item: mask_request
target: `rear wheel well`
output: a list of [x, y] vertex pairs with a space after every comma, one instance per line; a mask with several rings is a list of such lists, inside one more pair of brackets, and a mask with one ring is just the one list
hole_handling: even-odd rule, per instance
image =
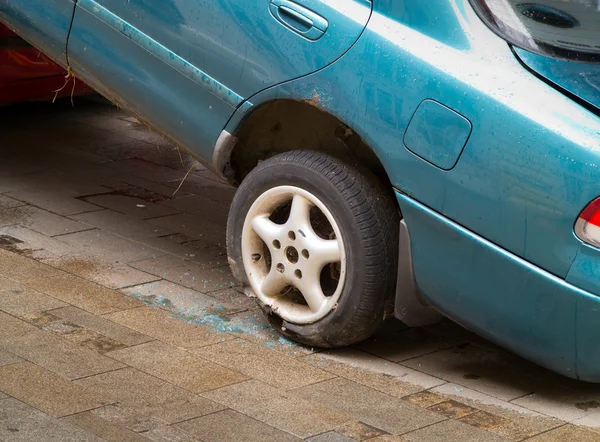
[[393, 192], [391, 182], [382, 164], [374, 152], [354, 130], [339, 119], [318, 107], [313, 103], [290, 100], [277, 100], [266, 103], [252, 112], [243, 122], [234, 134], [238, 141], [231, 155], [228, 177], [233, 184], [240, 183], [259, 162], [282, 152], [298, 150], [311, 150], [324, 152], [350, 163], [360, 168], [365, 168], [375, 175], [389, 192]]

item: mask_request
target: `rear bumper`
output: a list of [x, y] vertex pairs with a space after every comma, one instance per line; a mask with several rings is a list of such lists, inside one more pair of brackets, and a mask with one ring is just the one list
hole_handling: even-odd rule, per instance
[[557, 277], [489, 242], [403, 194], [396, 194], [410, 233], [414, 276], [420, 292], [429, 303], [449, 317], [477, 333], [539, 364], [569, 377], [600, 383], [600, 298]]

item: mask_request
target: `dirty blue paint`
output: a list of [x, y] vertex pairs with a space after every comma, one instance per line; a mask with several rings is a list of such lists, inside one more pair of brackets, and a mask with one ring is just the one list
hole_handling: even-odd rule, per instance
[[252, 107], [251, 103], [246, 101], [239, 95], [202, 71], [178, 55], [136, 28], [95, 1], [93, 0], [78, 0], [78, 6], [95, 16], [114, 29], [118, 31], [144, 49], [171, 67], [200, 85], [205, 88], [213, 94], [232, 106], [238, 106], [243, 102], [243, 110]]

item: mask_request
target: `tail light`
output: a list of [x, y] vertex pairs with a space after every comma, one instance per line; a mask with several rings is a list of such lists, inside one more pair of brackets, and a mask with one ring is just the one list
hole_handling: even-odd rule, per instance
[[600, 247], [600, 198], [597, 198], [588, 205], [579, 216], [575, 225], [575, 233], [581, 240], [589, 244]]

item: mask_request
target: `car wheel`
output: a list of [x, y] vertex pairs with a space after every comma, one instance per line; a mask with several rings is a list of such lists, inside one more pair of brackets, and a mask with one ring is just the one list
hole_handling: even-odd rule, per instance
[[309, 151], [294, 151], [278, 155], [260, 163], [242, 182], [231, 205], [227, 230], [228, 253], [233, 272], [251, 295], [255, 295], [274, 326], [284, 336], [307, 345], [322, 347], [344, 346], [363, 340], [375, 332], [389, 309], [395, 286], [397, 265], [399, 212], [391, 196], [369, 172], [362, 171], [326, 154]]

